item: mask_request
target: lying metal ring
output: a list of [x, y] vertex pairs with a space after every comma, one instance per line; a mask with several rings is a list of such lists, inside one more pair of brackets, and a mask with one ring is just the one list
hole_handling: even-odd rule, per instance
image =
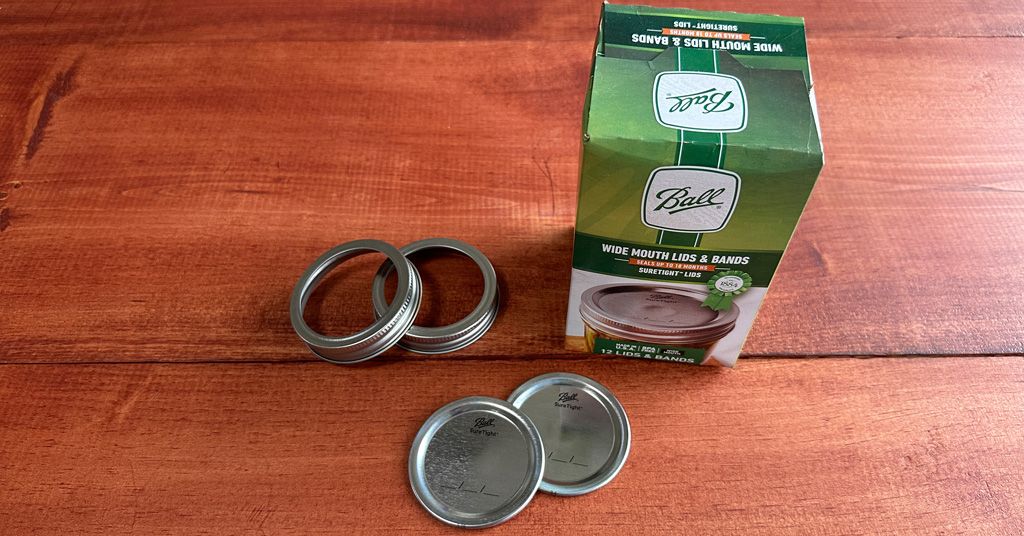
[[[497, 277], [494, 268], [487, 258], [475, 247], [457, 240], [441, 238], [418, 240], [399, 249], [404, 256], [428, 249], [445, 249], [452, 250], [467, 256], [478, 264], [484, 279], [483, 296], [474, 310], [461, 320], [449, 325], [437, 327], [412, 326], [398, 344], [402, 348], [418, 353], [431, 354], [444, 353], [460, 349], [476, 341], [490, 328], [496, 318], [499, 306], [499, 293]], [[384, 292], [384, 281], [394, 268], [394, 262], [385, 261], [378, 271], [374, 279], [372, 295], [375, 314], [379, 316], [384, 315], [388, 307]]]
[[[420, 277], [414, 266], [394, 246], [378, 240], [365, 239], [352, 241], [332, 248], [314, 261], [301, 276], [292, 294], [290, 302], [290, 315], [293, 328], [314, 354], [329, 362], [343, 364], [359, 362], [375, 357], [397, 343], [412, 325], [418, 311], [422, 295]], [[387, 263], [395, 270], [398, 280], [396, 295], [391, 305], [376, 314], [377, 320], [368, 327], [352, 335], [341, 337], [329, 337], [316, 332], [308, 326], [303, 317], [304, 311], [311, 292], [330, 271], [350, 258], [372, 252], [382, 253], [388, 257]]]

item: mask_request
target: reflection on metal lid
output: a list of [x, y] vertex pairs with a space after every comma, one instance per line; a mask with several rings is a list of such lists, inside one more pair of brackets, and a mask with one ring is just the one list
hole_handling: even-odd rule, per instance
[[473, 528], [487, 527], [506, 521], [525, 507], [533, 497], [540, 484], [545, 464], [541, 439], [536, 427], [521, 411], [505, 401], [488, 397], [469, 397], [448, 404], [429, 417], [414, 440], [409, 459], [409, 476], [413, 491], [420, 503], [436, 518], [451, 525]]
[[578, 495], [594, 491], [612, 480], [626, 461], [630, 446], [630, 428], [624, 409], [608, 389], [590, 378], [570, 373], [550, 373], [533, 378], [515, 390], [508, 401], [526, 413], [539, 430], [545, 450], [546, 468], [540, 490], [559, 495]]

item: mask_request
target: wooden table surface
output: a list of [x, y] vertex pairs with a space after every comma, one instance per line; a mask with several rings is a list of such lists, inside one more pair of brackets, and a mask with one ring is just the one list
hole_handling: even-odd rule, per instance
[[[246, 534], [459, 533], [433, 519], [417, 504], [405, 475], [409, 446], [425, 417], [449, 401], [473, 394], [505, 397], [528, 377], [564, 370], [597, 378], [618, 396], [630, 417], [634, 440], [627, 466], [606, 488], [574, 499], [539, 494], [522, 513], [488, 534], [1023, 534], [1024, 519], [1024, 6], [1002, 0], [773, 0], [757, 4], [709, 0], [689, 7], [806, 16], [827, 164], [735, 370], [577, 355], [563, 350], [582, 105], [600, 5], [597, 1], [431, 2], [24, 0], [0, 5], [0, 534]], [[504, 306], [492, 330], [477, 343], [452, 355], [425, 357], [395, 349], [365, 364], [336, 367], [313, 358], [290, 328], [287, 299], [300, 273], [322, 251], [353, 238], [377, 238], [399, 245], [435, 235], [465, 240], [488, 254], [500, 275]], [[349, 333], [369, 323], [368, 280], [380, 259], [362, 256], [330, 278], [311, 299], [310, 323], [327, 333]], [[446, 324], [472, 309], [481, 284], [467, 260], [446, 257], [425, 261], [425, 323]]]

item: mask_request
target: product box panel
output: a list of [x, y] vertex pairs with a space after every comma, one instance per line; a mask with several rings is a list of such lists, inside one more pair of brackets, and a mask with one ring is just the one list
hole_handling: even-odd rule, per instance
[[823, 163], [802, 19], [605, 4], [583, 118], [584, 125], [572, 277], [566, 333], [568, 347], [601, 354], [733, 366], [758, 308], [807, 201]]

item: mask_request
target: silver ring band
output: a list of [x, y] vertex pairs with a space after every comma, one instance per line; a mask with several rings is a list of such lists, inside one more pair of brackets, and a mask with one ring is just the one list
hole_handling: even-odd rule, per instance
[[[458, 350], [478, 340], [490, 327], [496, 318], [499, 306], [499, 292], [496, 272], [486, 256], [473, 246], [457, 240], [441, 238], [431, 238], [410, 243], [399, 250], [406, 257], [417, 252], [430, 249], [446, 249], [455, 251], [472, 259], [480, 268], [484, 281], [483, 295], [474, 310], [461, 320], [445, 326], [433, 327], [411, 326], [406, 334], [399, 340], [398, 346], [414, 352], [426, 354], [436, 354]], [[395, 267], [394, 261], [385, 261], [375, 276], [372, 291], [372, 296], [375, 314], [382, 317], [389, 309], [384, 292], [384, 282], [386, 278]]]
[[[397, 343], [412, 325], [418, 311], [422, 295], [420, 277], [415, 268], [397, 248], [379, 240], [365, 239], [352, 241], [332, 248], [314, 261], [301, 276], [292, 294], [290, 302], [290, 314], [292, 325], [296, 332], [314, 354], [327, 361], [342, 364], [359, 362], [375, 357]], [[368, 327], [352, 335], [341, 337], [329, 337], [316, 332], [308, 326], [303, 317], [306, 304], [313, 289], [330, 271], [350, 258], [372, 252], [382, 253], [388, 257], [388, 263], [396, 273], [398, 282], [395, 298], [390, 305], [376, 312], [377, 320]], [[376, 293], [376, 278], [373, 289]]]

